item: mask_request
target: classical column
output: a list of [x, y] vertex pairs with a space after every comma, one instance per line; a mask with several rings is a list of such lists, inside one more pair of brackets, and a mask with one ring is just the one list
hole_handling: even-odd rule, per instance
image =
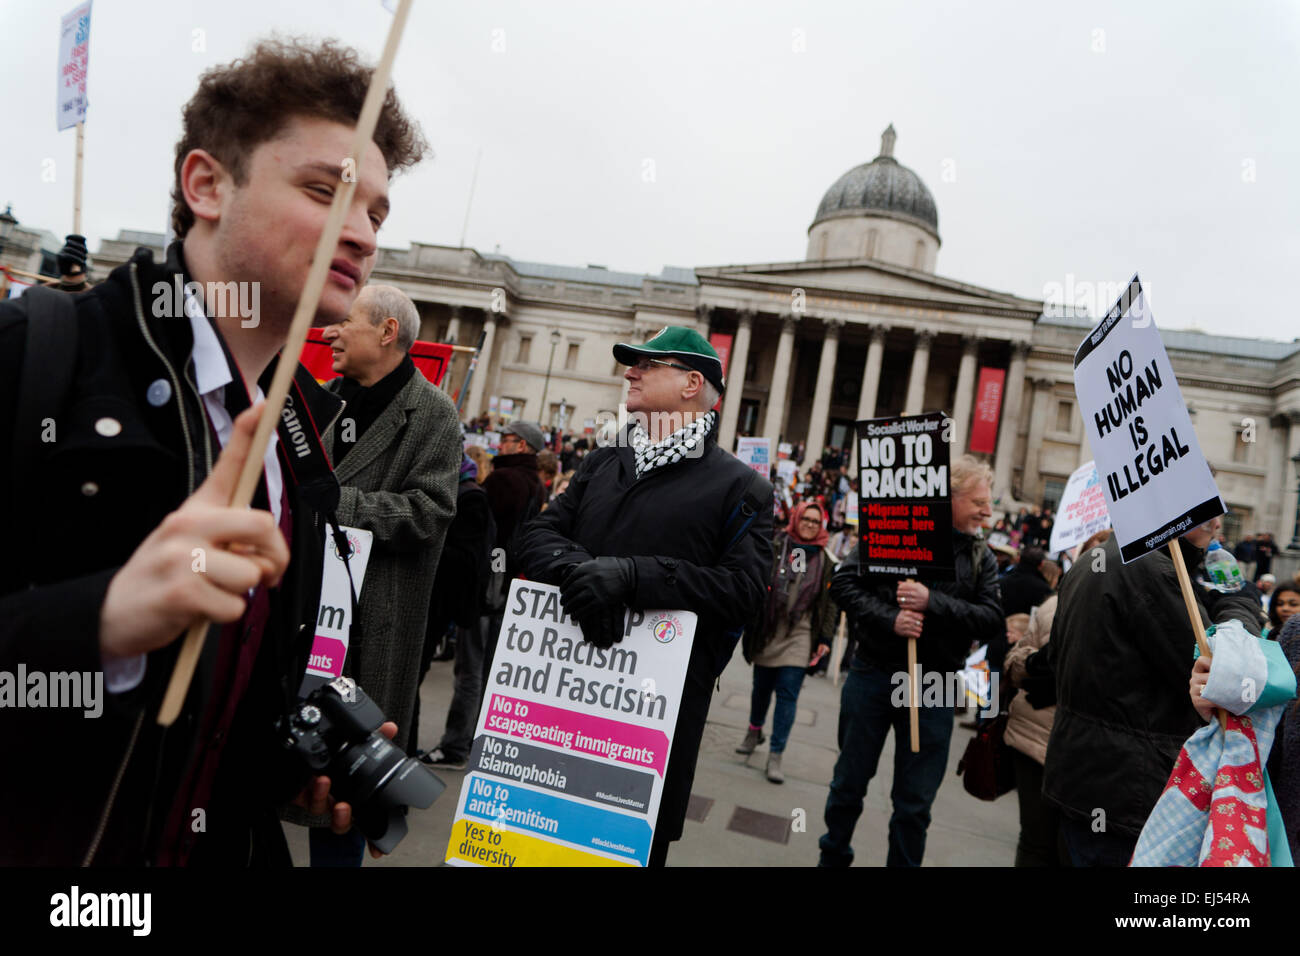
[[819, 457], [824, 444], [829, 414], [840, 333], [845, 321], [838, 319], [828, 319], [824, 321], [825, 333], [818, 369], [815, 393], [806, 440], [806, 450], [813, 455]]
[[1030, 347], [1029, 343], [1018, 342], [1011, 345], [1012, 354], [1003, 392], [1003, 398], [994, 464], [995, 475], [994, 484], [994, 497], [1009, 500], [1012, 469], [1012, 457], [1019, 428], [1019, 419], [1027, 358]]
[[743, 310], [738, 314], [737, 331], [732, 346], [726, 378], [726, 391], [724, 396], [719, 431], [719, 445], [728, 452], [734, 450], [737, 424], [745, 380], [745, 374], [755, 312], [751, 310]]
[[795, 331], [800, 316], [791, 313], [781, 316], [781, 330], [769, 394], [762, 435], [771, 439], [774, 449], [776, 444], [780, 439], [780, 429], [789, 382], [793, 374], [792, 359]]
[[1033, 505], [1041, 502], [1044, 484], [1041, 471], [1041, 450], [1051, 398], [1050, 390], [1052, 383], [1049, 379], [1039, 378], [1032, 381], [1033, 386], [1027, 447], [1024, 465], [1022, 487], [1022, 496]]
[[1282, 515], [1281, 534], [1275, 534], [1274, 539], [1280, 547], [1285, 548], [1295, 540], [1295, 526], [1297, 506], [1297, 480], [1291, 459], [1300, 453], [1300, 413], [1289, 412], [1289, 427], [1286, 448], [1286, 458], [1283, 463], [1281, 487]]
[[[1244, 533], [1252, 534], [1259, 530], [1273, 530], [1275, 538], [1280, 542], [1284, 539], [1278, 530], [1286, 509], [1285, 495], [1289, 492], [1294, 506], [1295, 495], [1294, 491], [1295, 475], [1291, 464], [1286, 458], [1290, 426], [1290, 416], [1274, 414], [1267, 419], [1268, 431], [1268, 443], [1265, 462], [1266, 468], [1264, 494], [1253, 526], [1242, 529]], [[1285, 540], [1290, 541], [1291, 529], [1285, 528], [1286, 535]]]
[[454, 345], [458, 343], [461, 315], [464, 308], [459, 305], [452, 305], [450, 308], [450, 318], [447, 331], [443, 342]]
[[934, 336], [932, 331], [921, 329], [916, 332], [916, 344], [912, 362], [903, 414], [908, 415], [918, 414], [923, 411], [924, 395], [931, 346]]
[[975, 335], [962, 335], [963, 348], [957, 378], [954, 410], [951, 453], [954, 457], [965, 453], [969, 436], [969, 427], [974, 400], [975, 376], [979, 338]]
[[469, 401], [462, 412], [468, 418], [477, 417], [486, 411], [483, 400], [484, 391], [490, 369], [497, 328], [498, 313], [489, 310], [485, 312], [483, 345], [477, 357], [477, 363], [470, 386]]
[[[885, 325], [870, 325], [870, 339], [861, 386], [857, 416], [858, 421], [875, 417], [885, 338], [888, 330]], [[855, 430], [850, 463], [850, 474], [857, 474], [857, 458], [858, 442]]]

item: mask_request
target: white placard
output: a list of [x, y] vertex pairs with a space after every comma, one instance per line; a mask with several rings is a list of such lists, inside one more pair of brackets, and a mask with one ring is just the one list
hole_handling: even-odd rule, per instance
[[[320, 603], [311, 657], [306, 671], [307, 675], [332, 679], [342, 675], [344, 662], [348, 648], [352, 613], [348, 573], [327, 525]], [[349, 559], [352, 580], [359, 600], [363, 581], [373, 543], [373, 532], [341, 525], [351, 548]]]
[[57, 111], [57, 129], [61, 131], [85, 121], [87, 110], [87, 79], [91, 10], [91, 4], [89, 0], [64, 16], [61, 21], [58, 66]]
[[738, 459], [765, 477], [769, 476], [770, 470], [771, 440], [767, 438], [741, 437], [737, 439], [737, 448], [736, 455]]
[[447, 849], [447, 863], [496, 867], [647, 865], [696, 624], [696, 614], [683, 611], [624, 611], [622, 640], [603, 650], [585, 640], [582, 630], [564, 610], [556, 587], [517, 579], [512, 582]]
[[1050, 553], [1059, 553], [1083, 543], [1099, 531], [1112, 527], [1098, 470], [1094, 461], [1089, 461], [1071, 474], [1059, 503], [1052, 530], [1049, 547]]
[[1166, 545], [1180, 535], [1226, 511], [1201, 450], [1166, 351], [1155, 326], [1139, 280], [1136, 274], [1121, 298], [1076, 350], [1074, 375], [1076, 392], [1122, 558], [1127, 563]]

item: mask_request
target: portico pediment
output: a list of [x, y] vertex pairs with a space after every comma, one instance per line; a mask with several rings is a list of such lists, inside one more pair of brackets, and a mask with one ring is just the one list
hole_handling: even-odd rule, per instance
[[832, 260], [824, 261], [740, 265], [696, 269], [702, 287], [713, 285], [750, 287], [770, 292], [774, 287], [803, 288], [811, 295], [816, 290], [824, 293], [873, 294], [917, 300], [930, 300], [941, 304], [1033, 311], [1036, 315], [1042, 309], [1040, 302], [876, 260]]

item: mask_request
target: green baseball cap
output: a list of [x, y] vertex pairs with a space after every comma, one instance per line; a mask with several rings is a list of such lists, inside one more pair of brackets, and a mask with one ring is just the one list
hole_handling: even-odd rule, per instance
[[675, 358], [690, 368], [701, 373], [707, 381], [721, 392], [726, 391], [721, 361], [716, 351], [698, 331], [687, 327], [667, 326], [642, 345], [616, 344], [613, 348], [613, 356], [620, 364], [633, 365], [644, 358], [668, 359]]

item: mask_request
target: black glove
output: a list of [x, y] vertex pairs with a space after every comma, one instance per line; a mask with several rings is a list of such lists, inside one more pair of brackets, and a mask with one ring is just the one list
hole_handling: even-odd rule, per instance
[[567, 571], [560, 585], [561, 603], [570, 616], [580, 620], [587, 618], [598, 610], [617, 610], [620, 614], [635, 591], [636, 583], [635, 566], [631, 558], [598, 557], [575, 566]]
[[598, 610], [576, 620], [585, 640], [598, 648], [607, 649], [623, 639], [623, 626], [624, 620], [622, 609], [616, 610]]

